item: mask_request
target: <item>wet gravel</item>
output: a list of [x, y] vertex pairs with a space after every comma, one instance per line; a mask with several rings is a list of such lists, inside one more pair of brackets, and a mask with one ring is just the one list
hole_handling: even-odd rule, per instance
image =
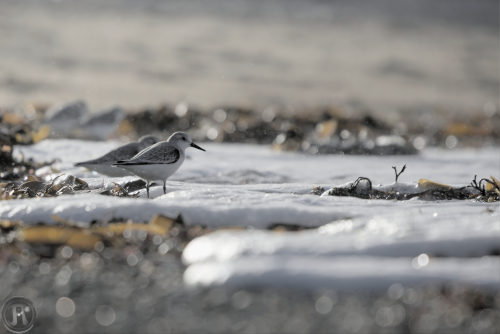
[[500, 292], [482, 290], [462, 285], [407, 287], [395, 283], [386, 291], [375, 293], [348, 293], [331, 290], [269, 289], [254, 287], [242, 290], [220, 287], [192, 290], [182, 284], [183, 265], [180, 261], [179, 245], [174, 240], [155, 237], [141, 245], [133, 244], [118, 249], [98, 245], [95, 251], [82, 252], [63, 245], [53, 250], [54, 257], [40, 257], [40, 246], [5, 246], [0, 251], [0, 301], [14, 295], [26, 297], [33, 301], [38, 314], [33, 333], [122, 333], [126, 332], [145, 333], [211, 333], [232, 332], [255, 333], [329, 333], [333, 332], [352, 333], [500, 333]]

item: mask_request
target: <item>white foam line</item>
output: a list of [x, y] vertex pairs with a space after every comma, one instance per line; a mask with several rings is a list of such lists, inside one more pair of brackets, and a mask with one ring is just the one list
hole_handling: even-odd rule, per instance
[[[476, 259], [433, 258], [419, 266], [415, 259], [407, 258], [348, 257], [320, 257], [275, 255], [269, 256], [245, 257], [230, 261], [220, 262], [211, 261], [192, 265], [187, 268], [184, 275], [184, 282], [191, 287], [198, 287], [224, 285], [236, 288], [247, 287], [288, 287], [312, 289], [331, 288], [346, 291], [378, 291], [386, 289], [396, 282], [406, 286], [410, 286], [430, 284], [443, 284], [453, 282], [474, 285], [496, 289], [500, 289], [500, 258], [488, 257]], [[488, 275], [483, 274], [488, 271]]]

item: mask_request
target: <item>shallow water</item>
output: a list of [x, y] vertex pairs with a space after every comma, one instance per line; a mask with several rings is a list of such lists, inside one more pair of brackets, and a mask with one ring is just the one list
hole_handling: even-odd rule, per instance
[[[384, 289], [406, 277], [417, 277], [419, 282], [448, 282], [453, 281], [497, 287], [500, 278], [487, 271], [478, 270], [483, 266], [499, 267], [497, 256], [488, 260], [482, 257], [498, 253], [500, 236], [499, 203], [483, 203], [472, 200], [426, 201], [415, 199], [405, 201], [369, 200], [347, 197], [321, 196], [309, 194], [315, 184], [327, 187], [354, 181], [359, 175], [370, 177], [373, 183], [402, 189], [416, 187], [418, 179], [425, 178], [457, 186], [468, 185], [476, 173], [480, 178], [498, 175], [500, 165], [498, 149], [460, 150], [427, 149], [417, 156], [349, 156], [331, 155], [321, 156], [276, 152], [265, 146], [234, 144], [203, 144], [208, 152], [187, 151], [189, 157], [181, 168], [167, 183], [167, 194], [163, 195], [161, 186], [153, 187], [150, 199], [146, 199], [144, 190], [140, 190], [140, 198], [105, 197], [92, 192], [48, 198], [3, 201], [0, 206], [0, 218], [34, 223], [42, 221], [47, 223], [60, 219], [89, 224], [93, 220], [131, 219], [135, 221], [149, 221], [156, 213], [174, 217], [181, 214], [186, 224], [213, 227], [239, 226], [264, 229], [274, 224], [295, 225], [320, 228], [302, 232], [240, 231], [218, 232], [193, 240], [184, 251], [184, 260], [189, 266], [185, 278], [188, 285], [272, 285], [282, 281], [293, 272], [308, 279], [291, 279], [290, 284], [304, 287], [326, 285], [330, 288], [339, 288], [345, 285], [337, 275], [359, 277], [358, 283], [350, 282], [350, 289], [364, 288]], [[96, 157], [118, 144], [114, 142], [87, 142], [76, 140], [45, 140], [34, 146], [16, 148], [26, 156], [38, 160], [60, 158], [55, 165], [61, 172], [81, 177], [94, 189], [116, 182], [131, 181], [134, 177], [108, 178], [71, 166], [78, 160]], [[394, 173], [391, 167], [407, 164], [407, 169], [399, 178], [399, 184], [394, 184]], [[388, 269], [388, 273], [380, 272], [377, 280], [372, 280], [377, 266]], [[345, 256], [351, 257], [354, 267], [342, 267]], [[309, 266], [300, 265], [304, 260]]]

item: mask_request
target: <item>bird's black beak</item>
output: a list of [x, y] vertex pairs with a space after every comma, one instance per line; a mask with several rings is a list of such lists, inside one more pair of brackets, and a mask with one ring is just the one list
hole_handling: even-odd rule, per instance
[[207, 151], [196, 144], [195, 143], [191, 143], [191, 147], [193, 147], [200, 150], [205, 151]]

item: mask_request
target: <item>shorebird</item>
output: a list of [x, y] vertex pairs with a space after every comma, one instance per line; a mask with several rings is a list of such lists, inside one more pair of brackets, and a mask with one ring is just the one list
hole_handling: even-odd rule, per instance
[[125, 112], [121, 107], [115, 106], [97, 113], [90, 113], [81, 118], [78, 126], [74, 131], [76, 136], [80, 138], [99, 139], [107, 139], [112, 133], [116, 131], [119, 125], [125, 117]]
[[75, 166], [85, 167], [104, 175], [115, 177], [129, 176], [133, 174], [121, 168], [115, 167], [113, 165], [116, 161], [121, 160], [129, 159], [131, 158], [142, 150], [158, 142], [158, 138], [154, 136], [149, 135], [141, 137], [137, 142], [132, 142], [119, 147], [94, 160], [85, 161], [76, 163]]
[[86, 103], [82, 100], [78, 100], [70, 103], [54, 105], [46, 111], [43, 122], [44, 124], [49, 126], [53, 135], [60, 137], [74, 136], [74, 130], [79, 127], [81, 119], [88, 115], [89, 111]]
[[147, 197], [149, 198], [149, 191], [150, 181], [154, 181], [159, 180], [163, 181], [163, 192], [166, 193], [166, 181], [171, 175], [175, 173], [182, 164], [185, 158], [185, 149], [189, 147], [193, 147], [203, 151], [206, 151], [194, 143], [188, 134], [183, 132], [176, 132], [169, 137], [167, 141], [163, 141], [155, 144], [143, 150], [129, 160], [124, 160], [118, 161], [113, 165], [125, 169], [146, 180]]

